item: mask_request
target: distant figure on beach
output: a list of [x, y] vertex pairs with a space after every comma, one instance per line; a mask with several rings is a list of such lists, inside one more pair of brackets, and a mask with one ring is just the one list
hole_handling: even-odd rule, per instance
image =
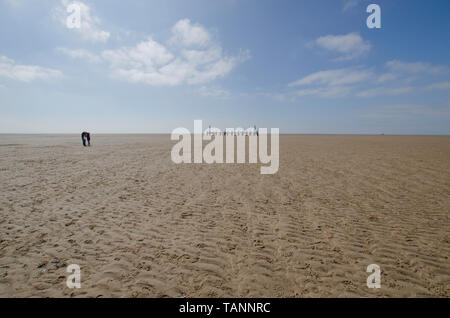
[[82, 140], [83, 146], [86, 147], [86, 141], [89, 147], [90, 145], [90, 133], [88, 132], [82, 132], [81, 136]]

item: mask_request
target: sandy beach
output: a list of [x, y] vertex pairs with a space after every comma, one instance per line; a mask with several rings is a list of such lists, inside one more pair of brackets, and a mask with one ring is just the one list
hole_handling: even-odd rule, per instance
[[[82, 148], [80, 135], [0, 135], [0, 297], [450, 297], [450, 136], [281, 135], [280, 140], [280, 168], [275, 175], [260, 175], [260, 164], [174, 164], [169, 156], [173, 143], [168, 135], [94, 135], [92, 148]], [[369, 289], [366, 284], [368, 264], [379, 264], [381, 272], [381, 289]], [[78, 264], [81, 269], [81, 289], [66, 288], [68, 264]]]

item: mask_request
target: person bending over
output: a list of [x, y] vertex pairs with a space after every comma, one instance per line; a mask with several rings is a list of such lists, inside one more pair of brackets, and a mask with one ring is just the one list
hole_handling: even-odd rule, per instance
[[83, 146], [86, 147], [86, 143], [87, 141], [87, 145], [90, 146], [90, 133], [88, 132], [82, 132], [81, 136], [82, 140]]

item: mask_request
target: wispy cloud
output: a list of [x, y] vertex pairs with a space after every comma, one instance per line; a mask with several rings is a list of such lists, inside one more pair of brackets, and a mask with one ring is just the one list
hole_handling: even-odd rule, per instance
[[76, 59], [80, 59], [86, 61], [90, 63], [100, 63], [102, 60], [99, 56], [84, 49], [77, 49], [73, 50], [65, 48], [58, 48], [57, 50], [62, 53], [72, 58]]
[[338, 69], [322, 71], [316, 72], [302, 78], [289, 84], [289, 87], [301, 86], [317, 84], [317, 85], [334, 86], [339, 86], [357, 83], [368, 79], [374, 76], [374, 75], [370, 70], [362, 69], [342, 68], [344, 69]]
[[6, 3], [11, 6], [18, 7], [22, 5], [23, 4], [23, 0], [2, 0]]
[[200, 95], [206, 97], [210, 97], [217, 98], [226, 99], [231, 97], [231, 92], [227, 90], [217, 87], [213, 87], [201, 86], [198, 91]]
[[363, 1], [361, 0], [345, 0], [344, 3], [343, 7], [343, 11], [347, 11], [355, 7], [360, 3]]
[[328, 35], [320, 37], [314, 41], [314, 45], [323, 49], [339, 54], [340, 55], [334, 60], [339, 61], [351, 60], [360, 57], [369, 52], [371, 48], [371, 44], [363, 39], [358, 33], [351, 33], [343, 35]]
[[5, 56], [0, 56], [0, 76], [11, 79], [24, 82], [31, 82], [35, 80], [44, 80], [61, 77], [62, 73], [58, 70], [43, 67], [34, 65], [25, 65], [16, 63], [14, 60], [10, 59]]
[[53, 17], [58, 21], [65, 27], [66, 27], [67, 18], [69, 15], [67, 8], [70, 4], [74, 4], [80, 6], [81, 18], [81, 23], [80, 28], [76, 28], [70, 29], [77, 33], [85, 40], [93, 42], [106, 42], [110, 37], [110, 32], [101, 29], [101, 21], [99, 17], [94, 14], [92, 8], [84, 2], [78, 1], [61, 0], [61, 2], [58, 6], [54, 8], [53, 13]]
[[290, 100], [294, 100], [299, 97], [312, 96], [322, 98], [340, 98], [353, 94], [357, 86], [361, 83], [370, 81], [375, 75], [372, 70], [359, 68], [344, 68], [340, 69], [335, 69], [316, 72], [301, 78], [287, 85], [291, 88], [300, 88], [290, 93], [287, 93], [294, 97], [287, 98]]
[[398, 81], [406, 83], [410, 83], [415, 81], [420, 78], [424, 78], [432, 76], [450, 74], [450, 68], [446, 66], [442, 65], [433, 65], [429, 63], [425, 62], [408, 62], [396, 60], [392, 60], [385, 63], [386, 72], [379, 75], [377, 81], [379, 83], [385, 83], [394, 81]]
[[337, 69], [315, 72], [289, 84], [288, 87], [301, 87], [300, 89], [294, 92], [294, 95], [299, 97], [306, 96], [315, 96], [325, 98], [330, 98], [343, 97], [351, 94], [354, 89], [354, 85], [367, 81], [375, 76], [371, 70], [365, 69], [344, 68], [340, 69]]
[[413, 91], [413, 87], [399, 87], [395, 88], [385, 87], [375, 87], [377, 88], [373, 88], [361, 91], [357, 93], [356, 92], [356, 96], [361, 97], [370, 97], [381, 96], [392, 95], [390, 96], [396, 95], [400, 95], [408, 93]]
[[[425, 62], [407, 62], [396, 60], [386, 62], [381, 71], [371, 68], [346, 68], [326, 70], [321, 71], [310, 74], [288, 84], [288, 88], [296, 88], [296, 90], [285, 94], [297, 97], [308, 96], [313, 96], [323, 98], [334, 98], [350, 96], [364, 98], [380, 96], [392, 96], [408, 94], [417, 91], [450, 90], [450, 81], [445, 81], [432, 83], [436, 78], [449, 73], [448, 67], [440, 65], [435, 65]], [[292, 98], [286, 98], [286, 100], [292, 100]]]
[[306, 96], [314, 96], [324, 98], [335, 98], [348, 96], [352, 91], [353, 88], [349, 86], [327, 86], [329, 87], [309, 88], [297, 90], [294, 94], [294, 95], [299, 97]]
[[427, 89], [425, 90], [450, 90], [450, 82], [448, 81], [446, 82], [440, 82], [431, 84], [425, 88]]
[[438, 74], [442, 74], [450, 72], [450, 68], [446, 66], [435, 66], [425, 62], [405, 62], [397, 60], [393, 60], [386, 63], [386, 67], [390, 69], [391, 71], [399, 73], [419, 74], [431, 74], [435, 75]]

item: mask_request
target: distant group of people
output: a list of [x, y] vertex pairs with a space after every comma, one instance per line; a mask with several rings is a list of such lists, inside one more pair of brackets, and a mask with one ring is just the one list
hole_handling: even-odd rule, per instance
[[234, 128], [230, 129], [226, 129], [223, 131], [217, 128], [211, 128], [211, 126], [206, 130], [205, 134], [209, 136], [215, 135], [213, 136], [221, 135], [228, 136], [226, 135], [237, 136], [259, 136], [259, 132], [255, 125], [254, 127], [250, 128], [244, 130], [243, 128], [238, 128], [234, 129]]
[[81, 136], [83, 145], [84, 147], [89, 146], [90, 148], [90, 141], [91, 137], [89, 132], [82, 132]]

